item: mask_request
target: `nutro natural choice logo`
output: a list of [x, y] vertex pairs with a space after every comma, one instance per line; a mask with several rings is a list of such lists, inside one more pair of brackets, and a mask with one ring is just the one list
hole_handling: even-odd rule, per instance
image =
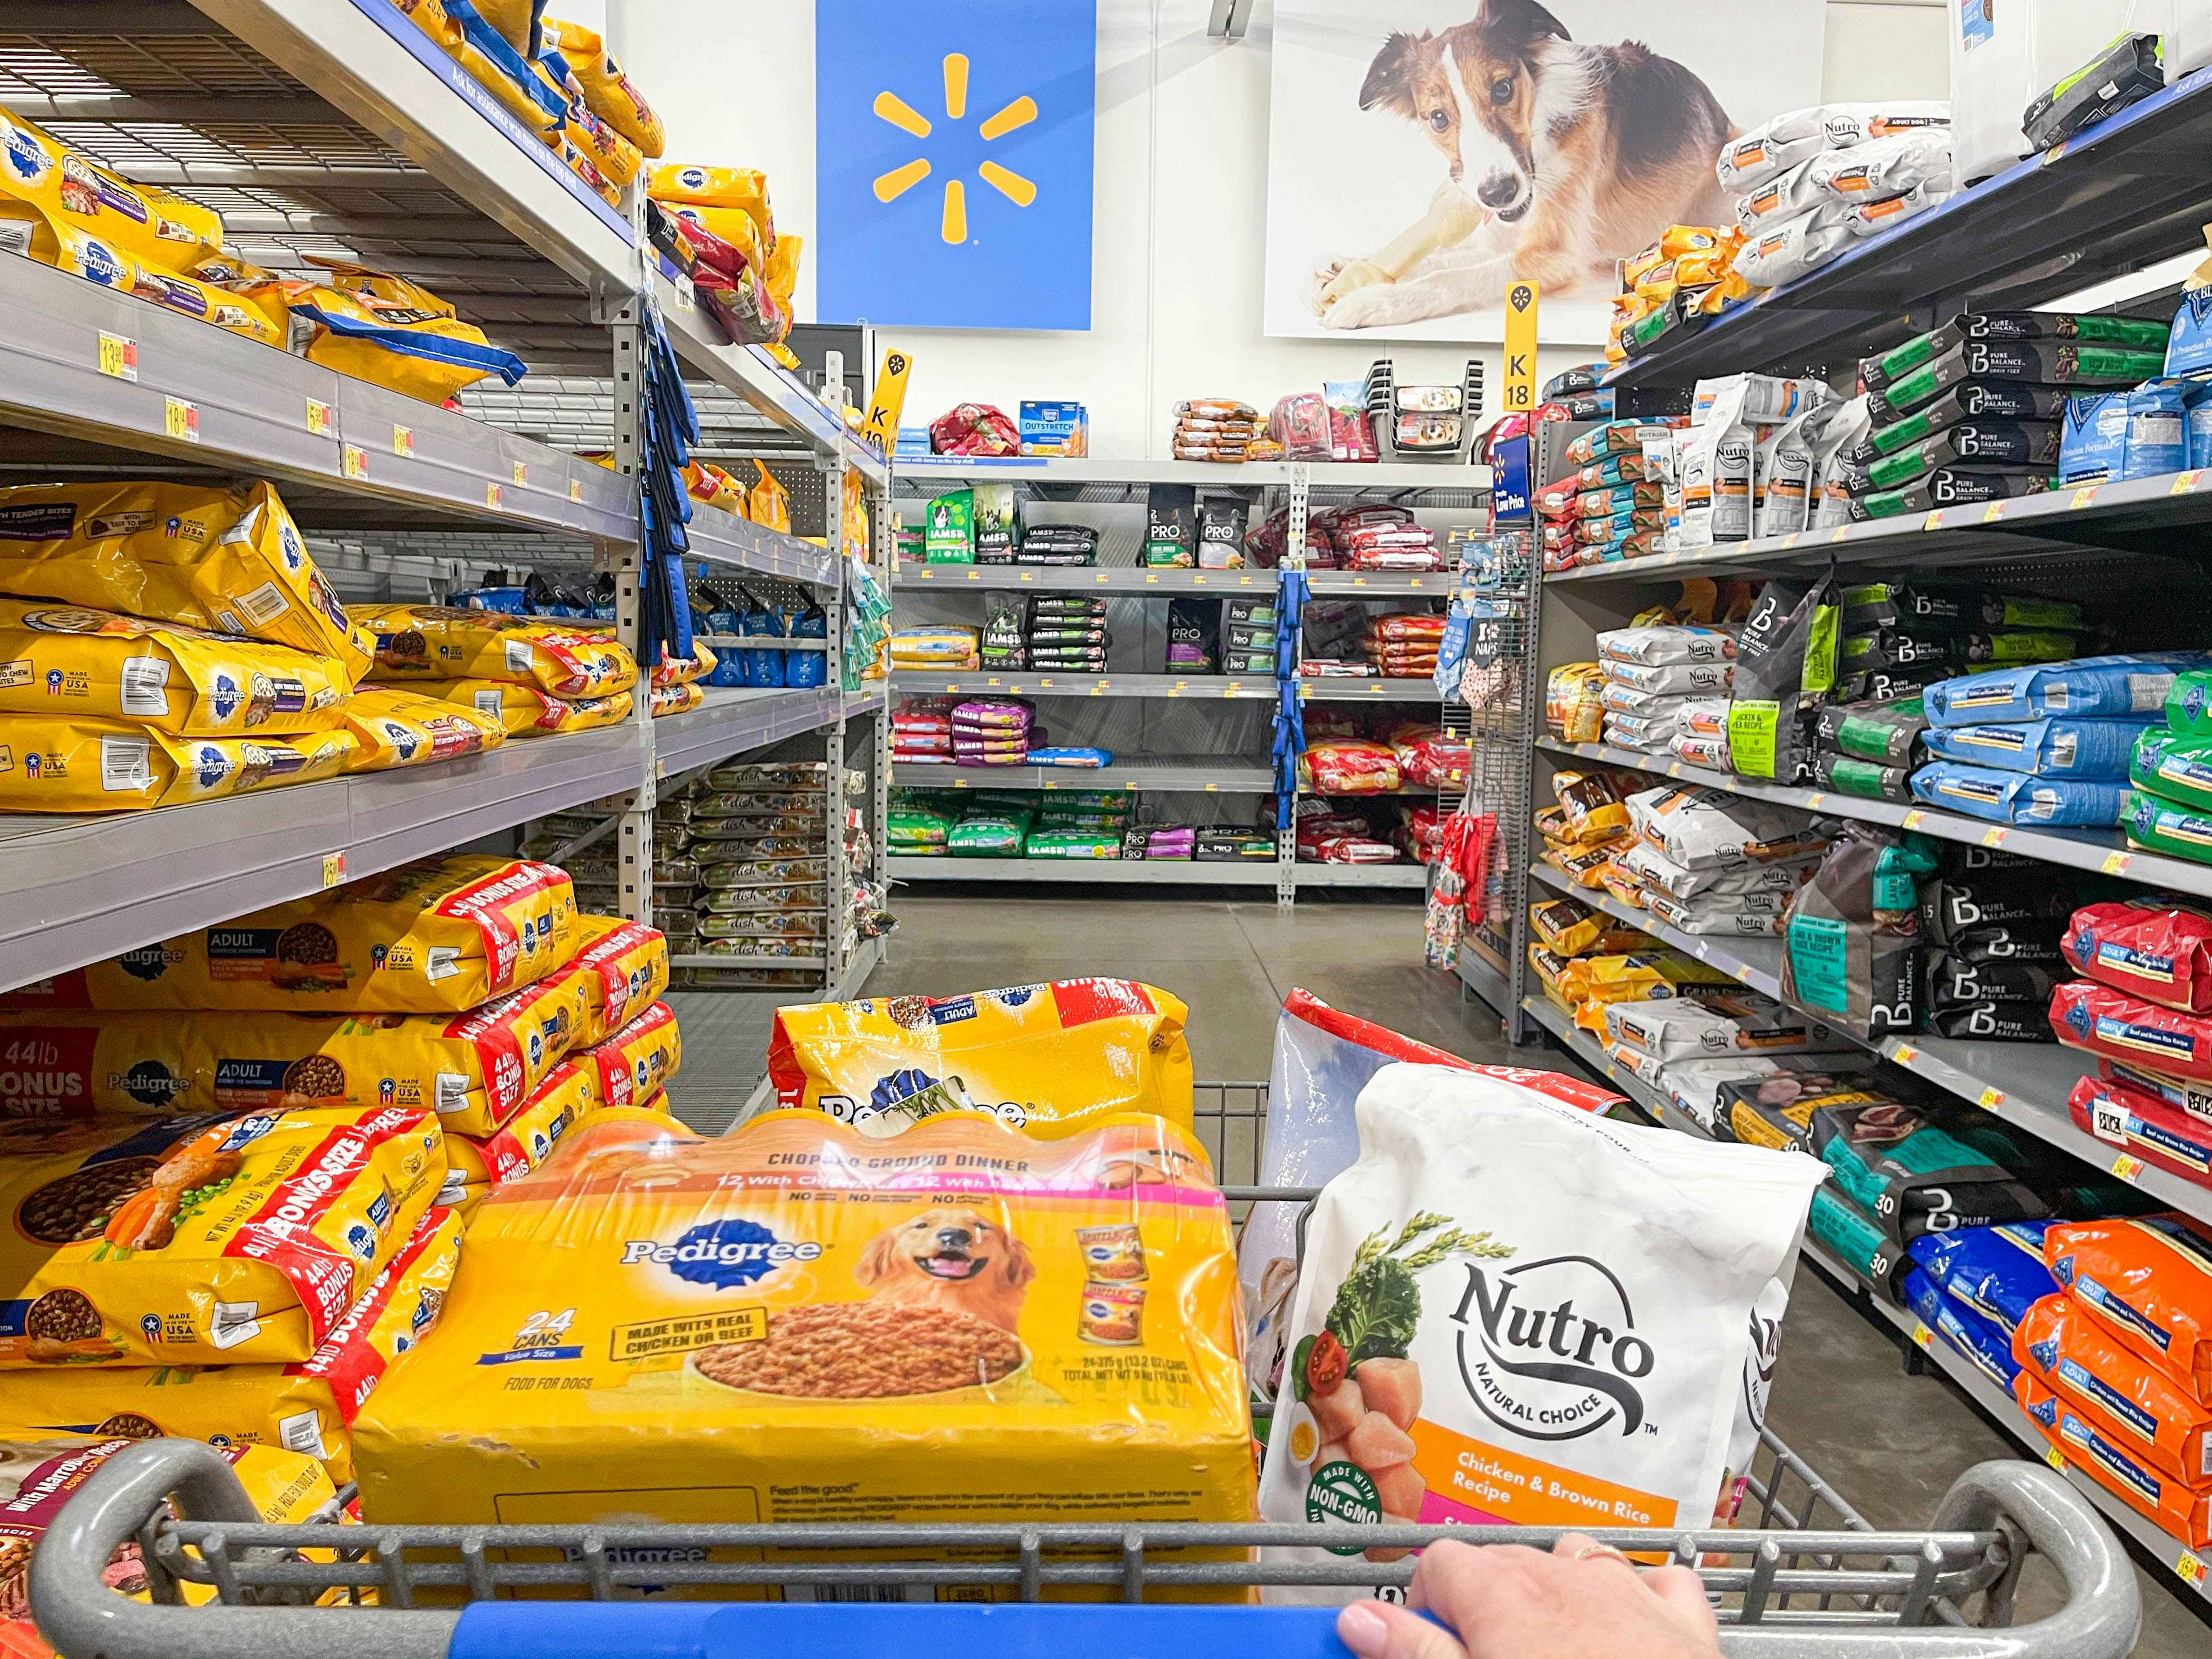
[[[945, 119], [950, 124], [963, 120], [966, 113], [969, 61], [965, 54], [950, 52], [942, 60]], [[877, 117], [923, 141], [934, 131], [933, 123], [890, 90], [878, 92], [872, 106]], [[1040, 112], [1033, 98], [1024, 94], [983, 120], [977, 130], [981, 139], [993, 142], [1036, 120]], [[944, 183], [940, 235], [945, 243], [957, 246], [968, 240], [965, 183], [956, 177]], [[977, 165], [980, 178], [1018, 207], [1028, 208], [1037, 197], [1036, 183], [989, 159]], [[872, 187], [878, 202], [889, 204], [931, 175], [932, 161], [924, 155], [876, 177]]]

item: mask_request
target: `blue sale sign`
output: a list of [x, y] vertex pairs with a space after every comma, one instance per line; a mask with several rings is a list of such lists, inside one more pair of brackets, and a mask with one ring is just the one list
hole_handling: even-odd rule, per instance
[[975, 329], [1086, 330], [1090, 327], [1097, 0], [817, 0], [817, 313], [823, 321]]

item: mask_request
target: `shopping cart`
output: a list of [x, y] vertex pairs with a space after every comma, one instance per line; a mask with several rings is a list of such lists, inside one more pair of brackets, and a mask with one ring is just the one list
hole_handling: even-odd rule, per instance
[[[1261, 1585], [1401, 1593], [1413, 1566], [1342, 1557], [1320, 1565], [1257, 1559], [1269, 1547], [1342, 1548], [1344, 1525], [1109, 1522], [913, 1526], [793, 1525], [275, 1526], [261, 1523], [224, 1458], [198, 1442], [160, 1439], [127, 1449], [96, 1469], [47, 1532], [31, 1563], [30, 1601], [44, 1635], [71, 1659], [554, 1659], [818, 1652], [822, 1659], [911, 1659], [915, 1650], [1045, 1659], [1076, 1653], [1182, 1659], [1237, 1648], [1280, 1659], [1343, 1659], [1330, 1608], [1146, 1603], [1146, 1591]], [[1740, 1659], [2122, 1659], [2135, 1645], [2141, 1611], [2131, 1567], [2100, 1518], [2071, 1487], [2041, 1466], [1993, 1461], [1960, 1476], [1926, 1531], [1878, 1533], [1779, 1439], [1763, 1435], [1742, 1525], [1733, 1530], [1591, 1531], [1599, 1541], [1698, 1571], [1717, 1609], [1724, 1650]], [[1259, 1187], [1267, 1085], [1199, 1085], [1197, 1125], [1221, 1172], [1249, 1177], [1224, 1188], [1240, 1217], [1257, 1202], [1311, 1203], [1314, 1189]], [[1550, 1546], [1557, 1528], [1380, 1525], [1358, 1530], [1365, 1547], [1418, 1547], [1442, 1538]], [[2037, 1554], [2055, 1568], [2064, 1595], [2057, 1611], [2030, 1625], [2012, 1624], [2021, 1575]], [[152, 1604], [119, 1596], [102, 1576], [116, 1549], [137, 1543]], [[928, 1560], [860, 1559], [866, 1551], [935, 1551]], [[1079, 1603], [1041, 1600], [1061, 1586], [1101, 1599]], [[700, 1593], [784, 1598], [745, 1601], [672, 1600]]]

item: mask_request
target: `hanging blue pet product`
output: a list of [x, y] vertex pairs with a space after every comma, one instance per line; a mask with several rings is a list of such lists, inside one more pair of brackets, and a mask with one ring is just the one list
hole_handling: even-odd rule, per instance
[[640, 469], [642, 556], [641, 666], [649, 668], [659, 663], [664, 647], [682, 658], [694, 651], [693, 625], [683, 560], [690, 549], [686, 527], [694, 508], [683, 477], [690, 447], [700, 440], [697, 416], [656, 307], [646, 307], [644, 444]]
[[1306, 747], [1297, 663], [1304, 605], [1309, 596], [1309, 583], [1304, 569], [1287, 567], [1279, 569], [1279, 600], [1277, 609], [1277, 665], [1278, 706], [1273, 714], [1273, 757], [1278, 830], [1287, 830], [1292, 827], [1296, 810], [1297, 761]]
[[[784, 659], [784, 683], [790, 687], [819, 687], [827, 683], [827, 651], [794, 650], [781, 653]], [[788, 635], [794, 640], [827, 640], [828, 614], [820, 604], [812, 602], [791, 622]]]

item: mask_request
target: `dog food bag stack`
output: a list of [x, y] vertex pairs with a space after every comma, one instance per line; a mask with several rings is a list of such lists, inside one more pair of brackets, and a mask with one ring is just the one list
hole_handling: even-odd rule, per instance
[[[1734, 674], [1736, 643], [1726, 631], [1700, 627], [1662, 625], [1611, 630], [1597, 635], [1604, 683], [1599, 696], [1604, 711], [1602, 740], [1616, 746], [1656, 756], [1680, 755], [1699, 764], [1725, 764], [1725, 708]], [[1696, 738], [1687, 752], [1676, 747], [1678, 738]]]
[[1113, 636], [1106, 625], [1108, 600], [1099, 596], [1038, 594], [1026, 599], [1022, 637], [1024, 654], [1029, 668], [1041, 673], [1103, 674]]
[[939, 793], [898, 787], [892, 791], [887, 829], [889, 851], [894, 858], [948, 856], [948, 835], [958, 815], [958, 803]]
[[1863, 1041], [1917, 1030], [1923, 988], [1920, 882], [1937, 872], [1938, 859], [1926, 837], [1851, 821], [1829, 839], [1817, 870], [1798, 891], [1784, 920], [1782, 984], [1785, 998]]
[[2179, 1215], [2068, 1221], [2043, 1231], [2043, 1257], [2059, 1291], [2033, 1304], [2013, 1334], [2016, 1399], [2057, 1455], [2183, 1544], [2198, 1551], [2212, 1546], [2212, 1229]]
[[1024, 855], [1028, 835], [1036, 818], [1036, 796], [1027, 792], [985, 791], [965, 794], [953, 804], [957, 815], [946, 837], [946, 854], [959, 858], [1019, 858]]
[[2141, 740], [2152, 741], [2153, 723], [2179, 673], [2205, 665], [2198, 653], [2151, 653], [2088, 658], [1972, 674], [1930, 684], [1922, 697], [1930, 726], [1923, 739], [1935, 759], [1912, 774], [1912, 793], [1922, 803], [2002, 823], [2109, 827], [2124, 820], [2132, 761]]
[[1417, 523], [1411, 509], [1399, 506], [1366, 503], [1318, 510], [1309, 525], [1318, 531], [1335, 556], [1336, 568], [1368, 571], [1429, 572], [1443, 568], [1434, 532]]
[[2142, 732], [2128, 764], [2129, 787], [2123, 800], [2121, 822], [2132, 845], [2197, 862], [2212, 862], [2212, 662], [2194, 660], [2192, 653], [2171, 653], [2156, 659], [2156, 672], [2171, 679], [2143, 677], [2144, 695], [2136, 708], [2149, 703], [2156, 686], [2163, 685], [2164, 724]]
[[[1657, 241], [1621, 264], [1623, 292], [1615, 296], [1606, 357], [1614, 362], [1646, 350], [1670, 335], [1700, 327], [1730, 304], [1749, 298], [1753, 289], [1732, 268], [1746, 236], [1741, 227], [1668, 226]], [[1562, 391], [1589, 392], [1569, 377]], [[1612, 413], [1609, 404], [1601, 405], [1599, 419]], [[1569, 418], [1591, 418], [1570, 413]]]
[[2053, 988], [2065, 975], [2060, 940], [2086, 878], [2000, 849], [1945, 842], [1939, 851], [1940, 873], [1921, 885], [1921, 935], [1925, 945], [1924, 1028], [1937, 1036], [1985, 1042], [2050, 1042], [2051, 1038], [2046, 1014]]
[[1942, 101], [1823, 105], [1784, 113], [1729, 143], [1718, 157], [1717, 173], [1722, 188], [1736, 197], [1736, 218], [1746, 237], [1733, 262], [1733, 273], [1751, 289], [1772, 289], [1799, 279], [1845, 253], [1856, 240], [1880, 234], [1946, 200], [1955, 186], [1948, 104]]
[[353, 606], [350, 618], [375, 637], [374, 679], [461, 704], [501, 723], [508, 737], [527, 738], [607, 726], [629, 717], [639, 670], [629, 649], [605, 631], [487, 611], [430, 605]]
[[[687, 953], [696, 945], [698, 919], [693, 906], [698, 891], [698, 866], [694, 860], [690, 813], [698, 787], [696, 783], [678, 794], [662, 796], [655, 809], [653, 842], [651, 925], [666, 936], [670, 949]], [[580, 917], [613, 915], [620, 910], [621, 859], [613, 837], [602, 836], [561, 861], [575, 886]], [[543, 862], [563, 848], [598, 830], [623, 808], [620, 797], [588, 803], [575, 811], [534, 821], [519, 851], [520, 857]]]
[[1125, 844], [1133, 815], [1134, 799], [1132, 792], [1108, 790], [1057, 790], [1041, 793], [1036, 819], [1024, 842], [1024, 856], [1033, 859], [1048, 858], [1088, 860], [1118, 860], [1127, 855]]
[[945, 697], [907, 697], [892, 712], [892, 759], [899, 764], [952, 764], [951, 710], [951, 700]]
[[1257, 410], [1249, 404], [1232, 398], [1200, 398], [1177, 403], [1170, 450], [1175, 459], [1242, 463], [1253, 441], [1262, 434], [1261, 419]]
[[963, 700], [953, 703], [947, 718], [954, 763], [960, 766], [1020, 766], [1025, 764], [1032, 735], [1033, 705], [1019, 700], [988, 698]]
[[2058, 1041], [2097, 1056], [2097, 1072], [2076, 1085], [2069, 1104], [2077, 1125], [2128, 1154], [2202, 1185], [2212, 1186], [2212, 922], [2190, 901], [2154, 894], [2087, 905], [2075, 912], [2063, 933], [2064, 963], [2083, 977], [2058, 986], [2049, 1003], [2049, 1022]]
[[1975, 668], [2060, 661], [2082, 655], [2095, 629], [2079, 605], [2033, 595], [1984, 589], [1973, 585], [1908, 580], [1862, 583], [1844, 589], [1838, 696], [1847, 702], [1895, 700]]
[[1692, 789], [1663, 785], [1630, 794], [1624, 803], [1635, 834], [1635, 843], [1614, 855], [1614, 868], [1635, 889], [1637, 899], [1657, 920], [1682, 933], [1759, 937], [1776, 934], [1827, 840], [1814, 823], [1800, 815], [1711, 789]]
[[1644, 458], [1644, 441], [1670, 429], [1663, 422], [1610, 422], [1572, 441], [1565, 454], [1574, 471], [1539, 491], [1535, 501], [1547, 569], [1558, 570], [1640, 557], [1662, 550], [1667, 524], [1665, 493], [1661, 481], [1651, 474]]
[[932, 625], [896, 630], [889, 638], [887, 651], [891, 669], [936, 672], [972, 672], [981, 666], [979, 630], [969, 626]]
[[2014, 1352], [2015, 1336], [2039, 1304], [2060, 1293], [2043, 1259], [2043, 1242], [2051, 1223], [2031, 1220], [2001, 1223], [1948, 1232], [1923, 1234], [1906, 1248], [1911, 1265], [1903, 1277], [1903, 1298], [1931, 1330], [2009, 1395], [2022, 1368]]
[[1432, 678], [1437, 672], [1439, 648], [1445, 632], [1446, 618], [1433, 614], [1402, 612], [1370, 615], [1362, 641], [1366, 658], [1376, 674], [1388, 678]]
[[1911, 802], [1910, 775], [1925, 753], [1920, 738], [1928, 727], [1920, 695], [1917, 690], [1893, 699], [1832, 703], [1820, 709], [1814, 718], [1812, 763], [1816, 788], [1863, 799]]
[[1859, 365], [1869, 428], [1844, 456], [1854, 519], [1876, 519], [2024, 496], [2047, 489], [2060, 470], [2069, 394], [2132, 387], [2164, 372], [2167, 330], [2154, 322], [2117, 317], [2035, 312], [1967, 313]]
[[211, 799], [253, 789], [331, 777], [357, 762], [361, 749], [345, 724], [348, 700], [371, 662], [369, 635], [350, 625], [274, 489], [264, 483], [230, 489], [168, 483], [100, 483], [0, 489], [0, 507], [15, 532], [0, 548], [0, 632], [11, 667], [0, 690], [0, 749], [14, 758], [0, 771], [0, 811], [98, 812]]
[[1644, 782], [1639, 775], [1625, 772], [1564, 769], [1553, 773], [1551, 784], [1556, 804], [1536, 811], [1533, 823], [1543, 842], [1539, 854], [1577, 885], [1595, 890], [1618, 882], [1621, 896], [1634, 903], [1633, 884], [1619, 877], [1613, 866], [1614, 856], [1633, 844], [1637, 836], [1625, 800]]
[[[1690, 427], [1674, 434], [1674, 483], [1680, 494], [1678, 521], [1668, 525], [1670, 545], [1689, 549], [1746, 540], [1763, 532], [1762, 517], [1779, 527], [1782, 501], [1793, 501], [1801, 517], [1808, 512], [1814, 462], [1810, 418], [1830, 408], [1834, 394], [1822, 382], [1740, 374], [1696, 383]], [[1768, 513], [1768, 483], [1775, 483], [1775, 512]], [[1668, 502], [1664, 478], [1658, 487], [1662, 509]]]
[[743, 958], [820, 955], [832, 920], [824, 878], [831, 817], [827, 766], [820, 762], [726, 763], [708, 773], [690, 796], [690, 857], [698, 872], [698, 890], [693, 902], [702, 954]]
[[1049, 523], [1025, 525], [1012, 559], [1018, 565], [1062, 567], [1090, 567], [1097, 564], [1099, 532], [1095, 527], [1074, 524]]

